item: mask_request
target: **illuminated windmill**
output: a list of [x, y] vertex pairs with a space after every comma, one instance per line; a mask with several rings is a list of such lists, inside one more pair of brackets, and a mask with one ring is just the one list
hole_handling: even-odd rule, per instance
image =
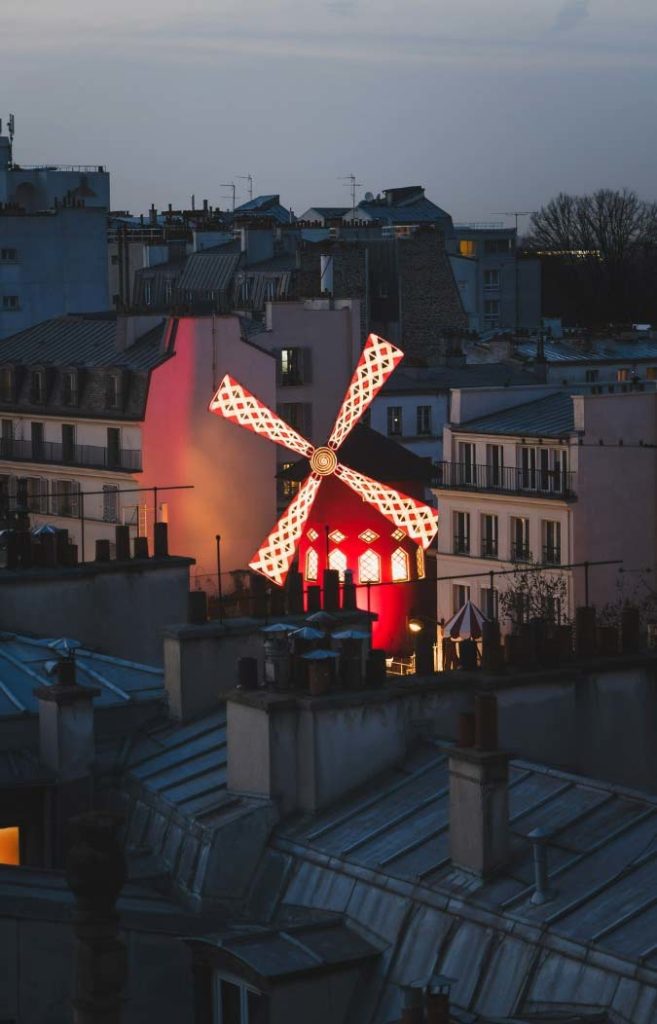
[[327, 444], [316, 448], [230, 376], [225, 376], [209, 406], [210, 411], [251, 430], [308, 459], [310, 463], [310, 473], [274, 529], [249, 563], [250, 567], [280, 586], [284, 584], [323, 478], [333, 475], [424, 549], [430, 545], [437, 531], [437, 512], [428, 506], [340, 463], [336, 453], [403, 357], [403, 351], [376, 335], [369, 335], [355, 370]]

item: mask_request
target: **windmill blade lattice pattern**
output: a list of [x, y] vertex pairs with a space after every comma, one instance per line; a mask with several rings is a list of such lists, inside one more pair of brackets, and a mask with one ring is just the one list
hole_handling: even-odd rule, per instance
[[229, 375], [225, 376], [209, 406], [210, 411], [266, 437], [310, 460], [311, 472], [269, 536], [248, 565], [281, 587], [284, 583], [323, 477], [333, 474], [397, 527], [401, 527], [424, 548], [428, 547], [437, 532], [437, 513], [428, 506], [353, 470], [338, 462], [335, 453], [403, 357], [401, 350], [375, 335], [369, 335], [326, 446], [316, 448]]

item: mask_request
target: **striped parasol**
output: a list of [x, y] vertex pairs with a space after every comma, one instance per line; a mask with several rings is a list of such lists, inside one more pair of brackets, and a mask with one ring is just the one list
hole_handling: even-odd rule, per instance
[[476, 605], [469, 600], [445, 623], [443, 635], [455, 640], [476, 639], [482, 638], [482, 624], [488, 620]]

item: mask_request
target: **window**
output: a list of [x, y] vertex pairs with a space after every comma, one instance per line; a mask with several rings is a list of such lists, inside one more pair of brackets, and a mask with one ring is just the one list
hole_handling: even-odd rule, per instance
[[1, 423], [0, 444], [0, 452], [3, 457], [11, 457], [13, 453], [14, 445], [13, 446], [14, 436], [14, 424], [12, 419], [2, 419]]
[[4, 247], [0, 249], [0, 261], [5, 262], [16, 262], [18, 258], [18, 253], [16, 248], [8, 247]]
[[504, 450], [502, 445], [492, 444], [486, 444], [487, 486], [493, 488], [503, 486], [503, 454]]
[[312, 433], [312, 407], [310, 403], [297, 403], [283, 403], [277, 404], [277, 413], [290, 426], [305, 436], [307, 436]]
[[500, 271], [497, 269], [484, 270], [484, 290], [495, 290], [500, 288]]
[[21, 481], [19, 479], [19, 490], [22, 483], [24, 490], [24, 499], [23, 503], [27, 508], [31, 512], [46, 514], [48, 510], [48, 483], [46, 479], [35, 477], [29, 477]]
[[18, 826], [0, 827], [0, 864], [20, 866], [20, 831]]
[[107, 464], [108, 468], [118, 468], [121, 464], [121, 436], [119, 428], [107, 428]]
[[430, 405], [422, 405], [417, 407], [416, 413], [417, 419], [416, 429], [417, 435], [430, 435], [432, 431], [432, 418], [431, 416], [432, 410]]
[[387, 409], [387, 431], [388, 435], [402, 435], [402, 407], [396, 406], [389, 406]]
[[152, 304], [153, 294], [153, 283], [152, 278], [144, 281], [143, 291], [144, 297], [144, 301], [145, 305], [149, 306]]
[[45, 376], [43, 370], [33, 370], [30, 380], [30, 401], [36, 406], [40, 406], [44, 402], [46, 397], [45, 380]]
[[397, 548], [392, 554], [391, 559], [391, 569], [392, 579], [395, 583], [409, 580], [409, 561], [408, 556], [405, 550], [401, 548]]
[[646, 367], [646, 380], [657, 380], [657, 366]]
[[519, 457], [519, 487], [523, 490], [533, 490], [548, 493], [562, 493], [566, 491], [568, 483], [567, 468], [567, 452], [566, 448], [552, 449], [541, 446], [537, 447], [521, 446]]
[[31, 452], [33, 460], [43, 458], [44, 454], [44, 425], [40, 422], [31, 422]]
[[466, 512], [456, 511], [453, 514], [453, 553], [458, 554], [469, 554], [470, 550], [470, 514]]
[[66, 480], [55, 480], [52, 485], [51, 500], [53, 514], [61, 516], [66, 516], [75, 517], [79, 516], [80, 500], [80, 485], [76, 481]]
[[453, 612], [456, 613], [466, 602], [470, 600], [470, 585], [453, 584]]
[[269, 1016], [267, 997], [245, 985], [233, 982], [215, 973], [214, 982], [214, 1009], [212, 1019], [212, 1024], [266, 1024]]
[[106, 408], [111, 409], [118, 409], [120, 405], [120, 382], [118, 374], [109, 374], [106, 378]]
[[306, 553], [305, 577], [307, 581], [313, 582], [318, 580], [319, 563], [317, 551], [313, 548], [309, 547]]
[[170, 278], [166, 278], [164, 285], [164, 299], [166, 304], [170, 304], [172, 300], [173, 296], [173, 282]]
[[[299, 489], [299, 482], [287, 479], [278, 479], [278, 493], [280, 501], [290, 501], [297, 493]], [[288, 471], [295, 463], [291, 461], [285, 461], [280, 466], [279, 473]]]
[[118, 522], [118, 498], [119, 490], [117, 485], [103, 485], [103, 520], [107, 522]]
[[491, 620], [497, 620], [499, 607], [498, 592], [495, 588], [487, 588], [481, 587], [481, 610], [486, 617]]
[[75, 426], [68, 424], [62, 424], [61, 430], [62, 432], [62, 458], [64, 462], [73, 462], [75, 459]]
[[545, 563], [556, 564], [561, 564], [561, 524], [557, 521], [543, 521], [542, 527], [543, 531], [543, 560]]
[[416, 546], [416, 567], [418, 579], [424, 579], [426, 574], [425, 569], [425, 557], [423, 548], [420, 546]]
[[597, 381], [599, 376], [599, 371], [596, 369], [590, 369], [585, 371], [585, 381], [588, 383], [593, 383]]
[[488, 299], [484, 301], [484, 311], [485, 323], [489, 326], [497, 326], [499, 322], [500, 302], [496, 299], [494, 300]]
[[476, 242], [473, 240], [466, 240], [464, 239], [459, 241], [459, 255], [467, 257], [472, 257], [476, 256], [477, 246]]
[[4, 295], [2, 301], [3, 311], [16, 311], [20, 308], [19, 305], [19, 297], [16, 295]]
[[493, 514], [481, 514], [481, 553], [482, 557], [498, 557], [498, 516]]
[[462, 484], [471, 485], [475, 483], [475, 445], [470, 442], [459, 442], [457, 451], [458, 453], [458, 482]]
[[282, 386], [292, 386], [304, 384], [304, 350], [299, 348], [286, 348], [281, 350], [278, 355], [279, 363], [278, 367], [279, 371], [279, 384]]
[[12, 367], [4, 367], [0, 369], [0, 400], [4, 402], [9, 402], [13, 401], [14, 395], [14, 375]]
[[339, 549], [335, 548], [330, 551], [328, 561], [329, 569], [338, 571], [340, 583], [344, 582], [345, 571], [348, 569], [346, 554]]
[[62, 398], [64, 406], [77, 406], [78, 402], [78, 376], [76, 371], [65, 371], [63, 377]]
[[630, 378], [630, 372], [628, 368], [622, 368], [617, 370], [616, 374], [616, 378], [617, 382], [627, 382]]
[[381, 576], [381, 561], [379, 555], [375, 553], [372, 549], [367, 549], [364, 553], [359, 556], [358, 563], [359, 583], [376, 583], [380, 582]]
[[526, 561], [530, 559], [529, 536], [529, 519], [521, 517], [511, 517], [511, 561]]

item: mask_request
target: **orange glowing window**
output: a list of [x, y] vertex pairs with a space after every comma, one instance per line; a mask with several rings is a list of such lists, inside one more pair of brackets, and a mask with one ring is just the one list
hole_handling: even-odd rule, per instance
[[306, 570], [305, 575], [307, 581], [317, 581], [318, 577], [318, 555], [316, 550], [312, 548], [308, 548], [306, 556]]
[[20, 865], [20, 860], [19, 844], [20, 834], [19, 829], [16, 825], [11, 827], [0, 828], [0, 864], [15, 865]]
[[360, 555], [358, 560], [359, 578], [360, 583], [378, 583], [381, 579], [381, 559], [373, 550], [369, 549]]
[[391, 564], [392, 578], [394, 582], [401, 582], [409, 579], [409, 562], [407, 553], [402, 548], [398, 548], [392, 553], [391, 560]]
[[416, 559], [417, 575], [418, 579], [425, 579], [425, 558], [424, 551], [419, 545], [416, 549]]
[[344, 582], [344, 575], [347, 568], [347, 558], [345, 554], [337, 548], [330, 551], [329, 558], [329, 568], [332, 570], [337, 570], [339, 574], [339, 578], [340, 582]]
[[464, 239], [459, 241], [459, 252], [461, 256], [472, 257], [476, 255], [476, 242], [472, 240], [466, 240]]

